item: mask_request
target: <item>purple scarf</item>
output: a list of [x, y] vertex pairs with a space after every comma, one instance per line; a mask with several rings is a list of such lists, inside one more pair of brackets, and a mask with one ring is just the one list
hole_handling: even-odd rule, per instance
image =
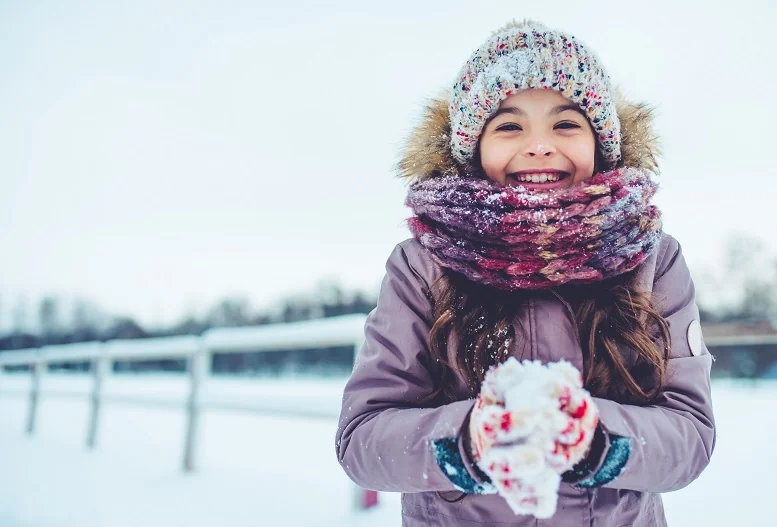
[[661, 238], [661, 213], [650, 201], [658, 188], [647, 170], [627, 167], [597, 174], [587, 181], [564, 190], [533, 191], [520, 187], [501, 186], [485, 178], [447, 176], [425, 180], [411, 184], [406, 203], [416, 215], [408, 220], [413, 236], [428, 250], [439, 264], [462, 274], [472, 281], [505, 290], [545, 289], [565, 284], [593, 283], [631, 271], [644, 261]]

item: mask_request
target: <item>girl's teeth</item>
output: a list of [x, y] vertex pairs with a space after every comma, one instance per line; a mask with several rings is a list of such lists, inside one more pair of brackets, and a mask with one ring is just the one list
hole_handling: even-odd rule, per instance
[[535, 174], [527, 175], [522, 175], [518, 177], [519, 181], [526, 182], [541, 183], [550, 182], [554, 182], [559, 181], [560, 177], [558, 173], [539, 173]]

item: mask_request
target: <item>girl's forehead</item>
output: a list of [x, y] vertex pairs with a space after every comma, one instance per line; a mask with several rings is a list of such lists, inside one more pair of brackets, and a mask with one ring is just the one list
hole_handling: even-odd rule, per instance
[[516, 107], [535, 107], [554, 106], [564, 104], [576, 105], [575, 103], [558, 92], [554, 90], [536, 89], [527, 89], [506, 98], [500, 103], [499, 108]]

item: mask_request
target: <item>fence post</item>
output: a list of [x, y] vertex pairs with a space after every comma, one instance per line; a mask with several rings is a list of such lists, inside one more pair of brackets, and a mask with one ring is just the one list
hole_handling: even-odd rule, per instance
[[198, 347], [189, 358], [190, 391], [187, 403], [187, 420], [183, 464], [183, 472], [192, 472], [196, 467], [196, 459], [199, 435], [199, 425], [202, 408], [202, 390], [203, 384], [211, 369], [211, 353], [206, 347], [204, 339], [201, 335], [198, 339]]
[[37, 411], [39, 404], [42, 374], [46, 364], [39, 354], [31, 365], [31, 385], [30, 389], [28, 411], [26, 431], [27, 435], [33, 435], [35, 430], [36, 423]]
[[98, 352], [98, 356], [92, 360], [92, 364], [93, 386], [91, 396], [91, 404], [87, 432], [86, 446], [90, 449], [95, 449], [99, 419], [102, 403], [101, 398], [105, 379], [111, 371], [112, 361], [108, 354], [108, 349], [106, 344], [101, 344]]
[[[353, 505], [356, 510], [359, 511], [365, 510], [378, 505], [378, 491], [364, 489], [354, 483], [352, 484], [353, 492]], [[354, 365], [365, 339], [362, 331], [354, 341]]]

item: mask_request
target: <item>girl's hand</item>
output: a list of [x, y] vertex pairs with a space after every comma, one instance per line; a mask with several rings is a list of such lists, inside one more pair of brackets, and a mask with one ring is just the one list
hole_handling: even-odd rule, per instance
[[590, 446], [598, 420], [598, 411], [589, 393], [583, 389], [581, 375], [572, 365], [564, 361], [543, 366], [538, 362], [525, 361], [521, 363], [512, 358], [488, 372], [470, 417], [469, 434], [472, 458], [489, 477], [517, 514], [552, 515], [555, 510], [560, 474], [570, 469], [585, 457]]
[[582, 388], [582, 380], [562, 387], [562, 393], [558, 396], [559, 408], [567, 417], [567, 426], [555, 435], [552, 451], [546, 455], [547, 464], [560, 474], [569, 470], [586, 457], [590, 449], [599, 420], [598, 408], [589, 393]]
[[484, 408], [498, 408], [496, 401], [490, 399], [481, 392], [477, 398], [469, 419], [469, 450], [473, 460], [477, 463], [490, 448], [496, 438], [496, 434], [495, 427], [493, 423], [495, 419], [491, 415], [487, 420], [483, 415]]

